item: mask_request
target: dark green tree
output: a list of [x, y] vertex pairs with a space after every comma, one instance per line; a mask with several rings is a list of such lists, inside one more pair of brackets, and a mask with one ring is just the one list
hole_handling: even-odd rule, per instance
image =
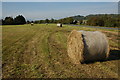
[[0, 20], [0, 25], [2, 25], [3, 19]]
[[54, 19], [52, 18], [50, 22], [53, 23], [54, 23]]
[[45, 23], [49, 23], [49, 19], [47, 19], [46, 18]]
[[2, 22], [6, 25], [13, 25], [14, 23], [14, 21], [12, 17], [6, 17], [4, 21]]
[[28, 19], [26, 23], [29, 24], [30, 22]]
[[40, 20], [39, 23], [41, 24], [46, 22], [44, 20]]
[[16, 25], [25, 24], [26, 24], [26, 20], [25, 19], [22, 15], [18, 15], [18, 17], [17, 15], [15, 19], [14, 17], [14, 22]]

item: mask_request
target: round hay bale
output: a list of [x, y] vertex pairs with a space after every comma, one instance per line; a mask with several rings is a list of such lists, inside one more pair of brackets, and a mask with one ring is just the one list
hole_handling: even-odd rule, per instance
[[31, 26], [35, 25], [33, 24], [35, 23], [31, 23]]
[[106, 35], [98, 31], [79, 31], [73, 30], [68, 37], [67, 45], [68, 49], [67, 48], [68, 54], [68, 55], [72, 60], [75, 64], [79, 64], [80, 62], [83, 63], [81, 62], [91, 61], [102, 60], [106, 59], [109, 55], [109, 46], [107, 38], [108, 37], [104, 36]]
[[61, 23], [57, 23], [57, 27], [62, 27], [62, 24]]

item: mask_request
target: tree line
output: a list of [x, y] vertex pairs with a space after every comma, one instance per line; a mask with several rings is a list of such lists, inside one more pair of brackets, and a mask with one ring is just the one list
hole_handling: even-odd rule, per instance
[[17, 25], [26, 24], [26, 19], [21, 15], [16, 16], [15, 18], [9, 17], [4, 17], [6, 18], [1, 20], [3, 26], [4, 25]]
[[26, 19], [21, 15], [19, 15], [14, 18], [10, 17], [6, 17], [6, 18], [1, 20], [0, 23], [1, 21], [3, 25], [19, 25], [24, 24], [28, 23], [26, 24], [33, 23], [37, 24], [50, 23], [56, 23], [69, 24], [84, 25], [98, 26], [113, 27], [120, 27], [120, 14], [99, 14], [95, 15], [81, 16], [80, 15], [68, 17], [60, 19], [57, 20], [52, 18], [50, 19], [40, 20], [30, 21], [26, 21]]
[[39, 20], [29, 22], [31, 21], [27, 21], [27, 23], [31, 23], [32, 22], [37, 24], [50, 23], [57, 23], [57, 20], [56, 20], [52, 18], [51, 19]]
[[[65, 18], [57, 20], [52, 18], [52, 19], [39, 20], [33, 21], [33, 22], [37, 24], [48, 23], [56, 23], [69, 24], [76, 24], [78, 22], [71, 17], [66, 17], [68, 18]], [[29, 23], [31, 21], [26, 21]]]
[[55, 23], [70, 24], [85, 25], [98, 26], [113, 27], [120, 27], [120, 14], [98, 14], [96, 15], [92, 15], [84, 16], [80, 16], [80, 15], [68, 17], [56, 20], [52, 18], [51, 20], [47, 19], [43, 20], [38, 20], [34, 22], [38, 24], [45, 23]]
[[120, 14], [105, 14], [101, 15], [90, 15], [86, 17], [87, 21], [87, 25], [96, 26], [100, 26], [113, 27], [120, 27]]

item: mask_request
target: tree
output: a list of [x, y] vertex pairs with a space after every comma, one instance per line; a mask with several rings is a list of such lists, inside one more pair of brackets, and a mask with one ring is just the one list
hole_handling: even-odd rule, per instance
[[25, 19], [22, 15], [18, 15], [18, 17], [17, 15], [15, 19], [14, 17], [14, 22], [16, 25], [25, 24], [26, 24], [26, 20]]
[[50, 22], [53, 23], [54, 23], [54, 19], [52, 18]]
[[13, 25], [14, 23], [14, 21], [12, 17], [6, 17], [4, 21], [3, 19], [3, 23], [6, 25]]
[[45, 23], [49, 23], [49, 19], [47, 19], [46, 18]]
[[83, 20], [79, 20], [79, 24], [82, 24], [83, 22]]
[[108, 19], [107, 21], [106, 19], [105, 26], [108, 27], [115, 27], [116, 25], [116, 23], [114, 19]]
[[38, 20], [33, 22], [36, 24], [39, 24], [39, 21]]
[[44, 20], [40, 20], [39, 23], [42, 24], [40, 23], [45, 23], [45, 21]]
[[70, 16], [67, 20], [67, 23], [69, 24], [73, 24], [77, 21], [75, 20], [71, 17]]
[[98, 19], [98, 24], [97, 22], [98, 26], [104, 26], [104, 20], [100, 19]]
[[0, 20], [0, 25], [2, 25], [3, 19]]
[[92, 17], [88, 19], [88, 24], [87, 22], [88, 25], [97, 26], [104, 26], [104, 21], [101, 17], [95, 16], [93, 17]]
[[29, 24], [30, 22], [28, 19], [26, 23]]
[[73, 24], [74, 19], [71, 17], [66, 17], [68, 18], [59, 19], [57, 22], [65, 24]]

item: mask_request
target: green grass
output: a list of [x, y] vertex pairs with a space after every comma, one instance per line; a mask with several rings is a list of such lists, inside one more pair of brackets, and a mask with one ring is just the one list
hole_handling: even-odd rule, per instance
[[74, 65], [69, 58], [67, 54], [67, 38], [71, 31], [75, 29], [77, 30], [94, 31], [101, 31], [106, 34], [109, 40], [110, 48], [113, 52], [115, 54], [119, 51], [117, 43], [119, 39], [117, 30], [113, 30], [97, 29], [91, 28], [79, 27], [63, 25], [63, 27], [61, 28], [56, 27], [56, 24], [51, 24], [47, 25], [43, 24], [36, 24], [33, 26], [32, 26], [29, 24], [25, 25], [10, 25], [2, 26], [3, 32], [2, 40], [3, 56], [2, 54], [3, 60], [2, 59], [3, 68], [3, 78], [71, 78], [69, 77], [76, 78], [116, 78], [118, 77], [117, 68], [118, 70], [117, 63], [119, 60], [119, 58], [115, 60], [111, 60], [102, 62], [94, 62], [96, 63]]

